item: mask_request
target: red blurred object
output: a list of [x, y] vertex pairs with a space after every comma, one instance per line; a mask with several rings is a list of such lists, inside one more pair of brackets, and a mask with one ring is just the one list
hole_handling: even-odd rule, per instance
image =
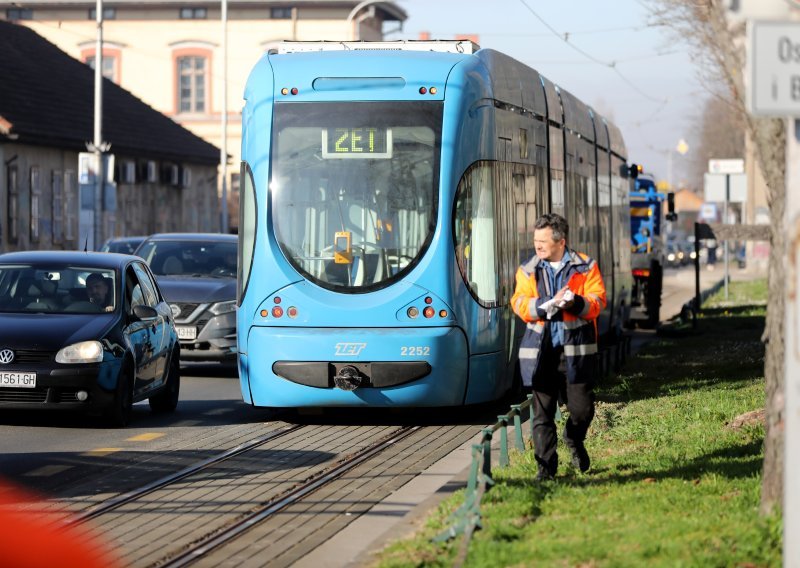
[[0, 568], [119, 568], [121, 564], [98, 539], [91, 535], [87, 527], [68, 527], [64, 525], [65, 519], [62, 515], [32, 510], [38, 500], [23, 491], [4, 482], [0, 482]]

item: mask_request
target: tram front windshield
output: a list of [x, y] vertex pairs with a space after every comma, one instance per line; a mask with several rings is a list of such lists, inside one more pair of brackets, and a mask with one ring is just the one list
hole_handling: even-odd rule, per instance
[[418, 102], [279, 103], [275, 105], [270, 189], [272, 219], [277, 239], [286, 258], [307, 278], [326, 288], [352, 292], [363, 292], [383, 287], [400, 278], [413, 267], [430, 243], [436, 219], [442, 112], [442, 102]]

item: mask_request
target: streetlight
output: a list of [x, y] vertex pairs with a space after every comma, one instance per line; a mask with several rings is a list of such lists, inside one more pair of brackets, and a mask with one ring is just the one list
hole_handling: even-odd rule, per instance
[[228, 126], [227, 105], [227, 34], [227, 0], [222, 0], [221, 7], [222, 35], [222, 55], [223, 79], [222, 102], [222, 133], [220, 159], [221, 171], [221, 233], [228, 233], [227, 179], [227, 130]]

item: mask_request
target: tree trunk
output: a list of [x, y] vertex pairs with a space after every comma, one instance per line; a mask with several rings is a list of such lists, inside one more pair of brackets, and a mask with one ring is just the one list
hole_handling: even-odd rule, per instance
[[786, 134], [785, 121], [778, 119], [753, 120], [751, 129], [759, 156], [759, 161], [767, 183], [771, 225], [771, 245], [768, 276], [768, 303], [765, 330], [762, 338], [766, 345], [764, 374], [765, 378], [765, 407], [766, 425], [762, 478], [761, 513], [768, 514], [781, 505], [783, 492], [784, 451], [785, 371], [784, 351], [785, 271], [784, 258], [785, 250], [784, 227], [785, 197], [785, 165]]

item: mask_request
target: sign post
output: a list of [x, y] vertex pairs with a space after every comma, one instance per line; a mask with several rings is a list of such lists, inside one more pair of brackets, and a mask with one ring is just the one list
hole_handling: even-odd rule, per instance
[[[709, 175], [724, 175], [725, 181], [725, 188], [722, 224], [729, 224], [728, 213], [728, 205], [731, 199], [731, 175], [739, 175], [744, 174], [745, 168], [743, 159], [713, 159], [709, 161]], [[727, 301], [729, 295], [729, 253], [728, 240], [723, 240], [724, 284], [724, 296]], [[705, 199], [709, 199], [708, 194]]]
[[[784, 230], [786, 249], [784, 261], [787, 268], [785, 293], [784, 324], [785, 365], [784, 372], [785, 399], [784, 418], [785, 431], [783, 485], [783, 562], [786, 567], [800, 565], [800, 539], [795, 538], [800, 532], [800, 487], [797, 483], [800, 473], [800, 305], [796, 293], [800, 286], [800, 271], [797, 267], [800, 260], [800, 246], [795, 237], [800, 224], [800, 196], [789, 188], [796, 188], [800, 182], [800, 119], [800, 55], [800, 21], [749, 21], [748, 26], [748, 71], [747, 98], [748, 110], [753, 116], [784, 117], [786, 126], [786, 192]], [[800, 6], [796, 0], [789, 1], [796, 8]]]

